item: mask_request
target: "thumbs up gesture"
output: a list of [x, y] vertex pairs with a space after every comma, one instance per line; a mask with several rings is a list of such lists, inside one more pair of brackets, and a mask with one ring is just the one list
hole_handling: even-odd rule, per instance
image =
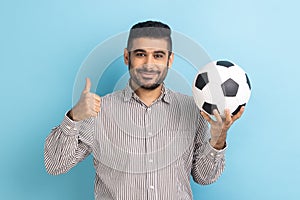
[[100, 104], [101, 100], [100, 96], [90, 92], [91, 84], [91, 82], [89, 78], [86, 78], [86, 84], [84, 89], [78, 102], [71, 110], [68, 114], [68, 115], [72, 120], [76, 121], [80, 121], [88, 118], [97, 116], [97, 115], [100, 110]]

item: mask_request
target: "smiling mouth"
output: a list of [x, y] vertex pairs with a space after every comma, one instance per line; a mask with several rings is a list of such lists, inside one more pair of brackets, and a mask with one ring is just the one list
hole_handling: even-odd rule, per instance
[[138, 72], [140, 73], [143, 79], [151, 79], [158, 75], [158, 72], [155, 72], [143, 71]]

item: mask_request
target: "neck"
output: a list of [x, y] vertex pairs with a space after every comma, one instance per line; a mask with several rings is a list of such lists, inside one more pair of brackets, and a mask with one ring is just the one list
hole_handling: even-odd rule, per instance
[[157, 88], [153, 89], [145, 89], [138, 86], [132, 81], [131, 82], [131, 86], [132, 88], [140, 99], [146, 106], [150, 106], [156, 99], [158, 99], [161, 94], [162, 88], [162, 84], [160, 84]]

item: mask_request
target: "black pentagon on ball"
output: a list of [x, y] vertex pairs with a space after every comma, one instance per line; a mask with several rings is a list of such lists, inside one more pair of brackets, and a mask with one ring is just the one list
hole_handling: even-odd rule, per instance
[[240, 111], [241, 107], [246, 105], [246, 103], [243, 104], [238, 106], [238, 107], [233, 113], [232, 111], [232, 115], [235, 115]]
[[235, 97], [238, 91], [239, 86], [238, 83], [237, 83], [232, 79], [231, 78], [227, 79], [225, 82], [224, 81], [221, 85], [223, 92], [224, 96], [229, 97]]
[[209, 82], [207, 72], [203, 72], [205, 73], [198, 74], [198, 75], [195, 82], [195, 87], [201, 90], [205, 87], [205, 85]]
[[247, 75], [248, 74], [245, 74], [247, 82], [248, 85], [250, 90], [251, 90], [251, 86], [250, 81]]
[[213, 110], [216, 109], [217, 109], [218, 113], [219, 111], [217, 107], [217, 105], [208, 103], [206, 102], [205, 101], [202, 107], [203, 109], [204, 110], [211, 115], [213, 115]]
[[234, 64], [228, 61], [217, 61], [217, 63], [216, 64], [220, 66], [223, 66], [228, 68], [232, 66], [234, 66]]

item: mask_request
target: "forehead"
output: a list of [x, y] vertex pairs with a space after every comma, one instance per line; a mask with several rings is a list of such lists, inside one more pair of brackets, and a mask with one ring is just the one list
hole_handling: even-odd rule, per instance
[[137, 38], [133, 39], [132, 44], [132, 49], [131, 47], [130, 51], [133, 51], [138, 49], [149, 50], [156, 50], [169, 51], [168, 48], [168, 44], [166, 39], [160, 38], [151, 38], [145, 37], [147, 38]]

